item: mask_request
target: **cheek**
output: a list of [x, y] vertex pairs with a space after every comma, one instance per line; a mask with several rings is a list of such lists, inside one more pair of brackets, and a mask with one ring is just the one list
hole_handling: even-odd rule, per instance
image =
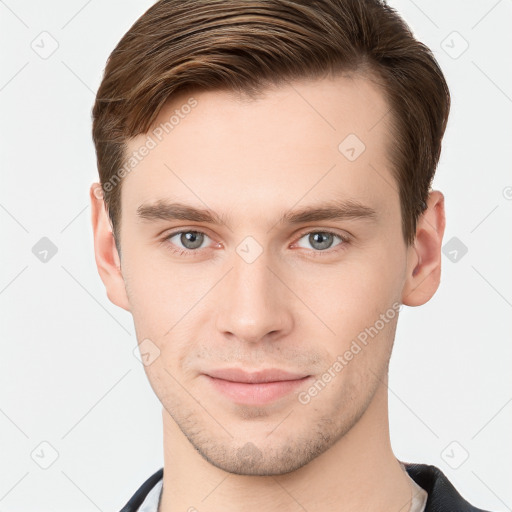
[[371, 325], [400, 298], [400, 255], [386, 253], [386, 248], [365, 255], [363, 252], [332, 265], [310, 265], [307, 270], [297, 271], [290, 275], [291, 288], [307, 305], [335, 334], [335, 339], [347, 341], [365, 328]]
[[196, 317], [203, 314], [203, 309], [207, 303], [208, 292], [218, 278], [210, 273], [213, 271], [201, 266], [171, 263], [165, 261], [158, 255], [134, 251], [126, 258], [124, 276], [138, 342], [141, 343], [147, 339], [157, 347], [155, 351], [159, 352], [159, 357], [152, 366], [145, 367], [149, 378], [166, 381], [172, 378], [165, 372], [164, 367], [170, 371], [179, 367], [185, 354], [195, 351], [200, 338], [197, 331], [202, 322]]
[[212, 276], [201, 275], [199, 266], [188, 264], [178, 264], [167, 259], [163, 248], [147, 250], [130, 247], [126, 252], [123, 264], [123, 274], [133, 314], [136, 320], [150, 319], [153, 323], [162, 321], [169, 324], [175, 317], [180, 317], [198, 300], [198, 295], [207, 283], [211, 281]]

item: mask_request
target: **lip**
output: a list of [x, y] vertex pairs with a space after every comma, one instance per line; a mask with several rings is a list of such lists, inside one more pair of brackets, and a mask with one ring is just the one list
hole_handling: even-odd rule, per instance
[[270, 369], [249, 373], [243, 370], [234, 368], [211, 371], [204, 375], [215, 390], [234, 402], [240, 404], [261, 405], [269, 403], [290, 394], [299, 387], [304, 385], [305, 381], [311, 380], [312, 376], [292, 373], [278, 369]]
[[239, 368], [226, 368], [209, 371], [205, 374], [214, 378], [232, 382], [256, 384], [273, 382], [298, 380], [308, 376], [307, 375], [289, 372], [281, 369], [273, 368], [249, 372]]

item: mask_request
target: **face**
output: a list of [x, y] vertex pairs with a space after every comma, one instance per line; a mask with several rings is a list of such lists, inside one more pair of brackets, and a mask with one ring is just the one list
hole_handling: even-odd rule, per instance
[[[372, 402], [377, 387], [387, 371], [406, 274], [407, 250], [402, 234], [399, 196], [385, 152], [391, 142], [387, 115], [388, 107], [381, 92], [363, 77], [336, 77], [270, 89], [254, 101], [217, 91], [178, 96], [162, 110], [155, 126], [167, 122], [178, 109], [172, 130], [161, 128], [130, 140], [128, 154], [148, 144], [148, 134], [155, 142], [122, 182], [121, 271], [139, 343], [148, 348], [147, 376], [164, 409], [202, 456], [212, 464], [232, 473], [258, 475], [283, 474], [301, 467], [325, 451], [350, 430]], [[276, 368], [292, 373], [295, 379], [285, 384], [231, 384], [210, 375], [228, 367], [250, 372]], [[211, 216], [192, 212], [205, 209]]]

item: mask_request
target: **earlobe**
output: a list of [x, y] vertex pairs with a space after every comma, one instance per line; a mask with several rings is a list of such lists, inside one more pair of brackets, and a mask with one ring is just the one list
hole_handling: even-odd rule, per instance
[[125, 310], [130, 311], [130, 307], [127, 295], [123, 276], [121, 270], [121, 264], [111, 227], [110, 222], [103, 198], [101, 187], [100, 183], [93, 183], [90, 188], [91, 212], [91, 216], [93, 231], [95, 259], [99, 274], [106, 288], [107, 295], [110, 301]]
[[427, 202], [427, 208], [418, 220], [414, 244], [409, 248], [407, 273], [402, 295], [402, 303], [409, 306], [419, 306], [429, 301], [439, 287], [441, 272], [441, 249], [445, 226], [444, 195], [439, 191], [434, 190], [430, 192]]

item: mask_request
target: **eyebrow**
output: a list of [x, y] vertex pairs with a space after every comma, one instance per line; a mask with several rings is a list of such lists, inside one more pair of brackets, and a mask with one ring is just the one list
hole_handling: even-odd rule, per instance
[[[332, 200], [316, 205], [307, 206], [291, 211], [284, 212], [275, 224], [288, 224], [292, 225], [329, 220], [333, 221], [346, 220], [367, 220], [376, 221], [378, 217], [376, 210], [355, 200]], [[157, 220], [180, 220], [218, 225], [229, 225], [229, 217], [206, 209], [197, 208], [180, 202], [169, 202], [164, 199], [153, 203], [140, 205], [137, 209], [137, 216], [142, 220], [148, 221]]]

